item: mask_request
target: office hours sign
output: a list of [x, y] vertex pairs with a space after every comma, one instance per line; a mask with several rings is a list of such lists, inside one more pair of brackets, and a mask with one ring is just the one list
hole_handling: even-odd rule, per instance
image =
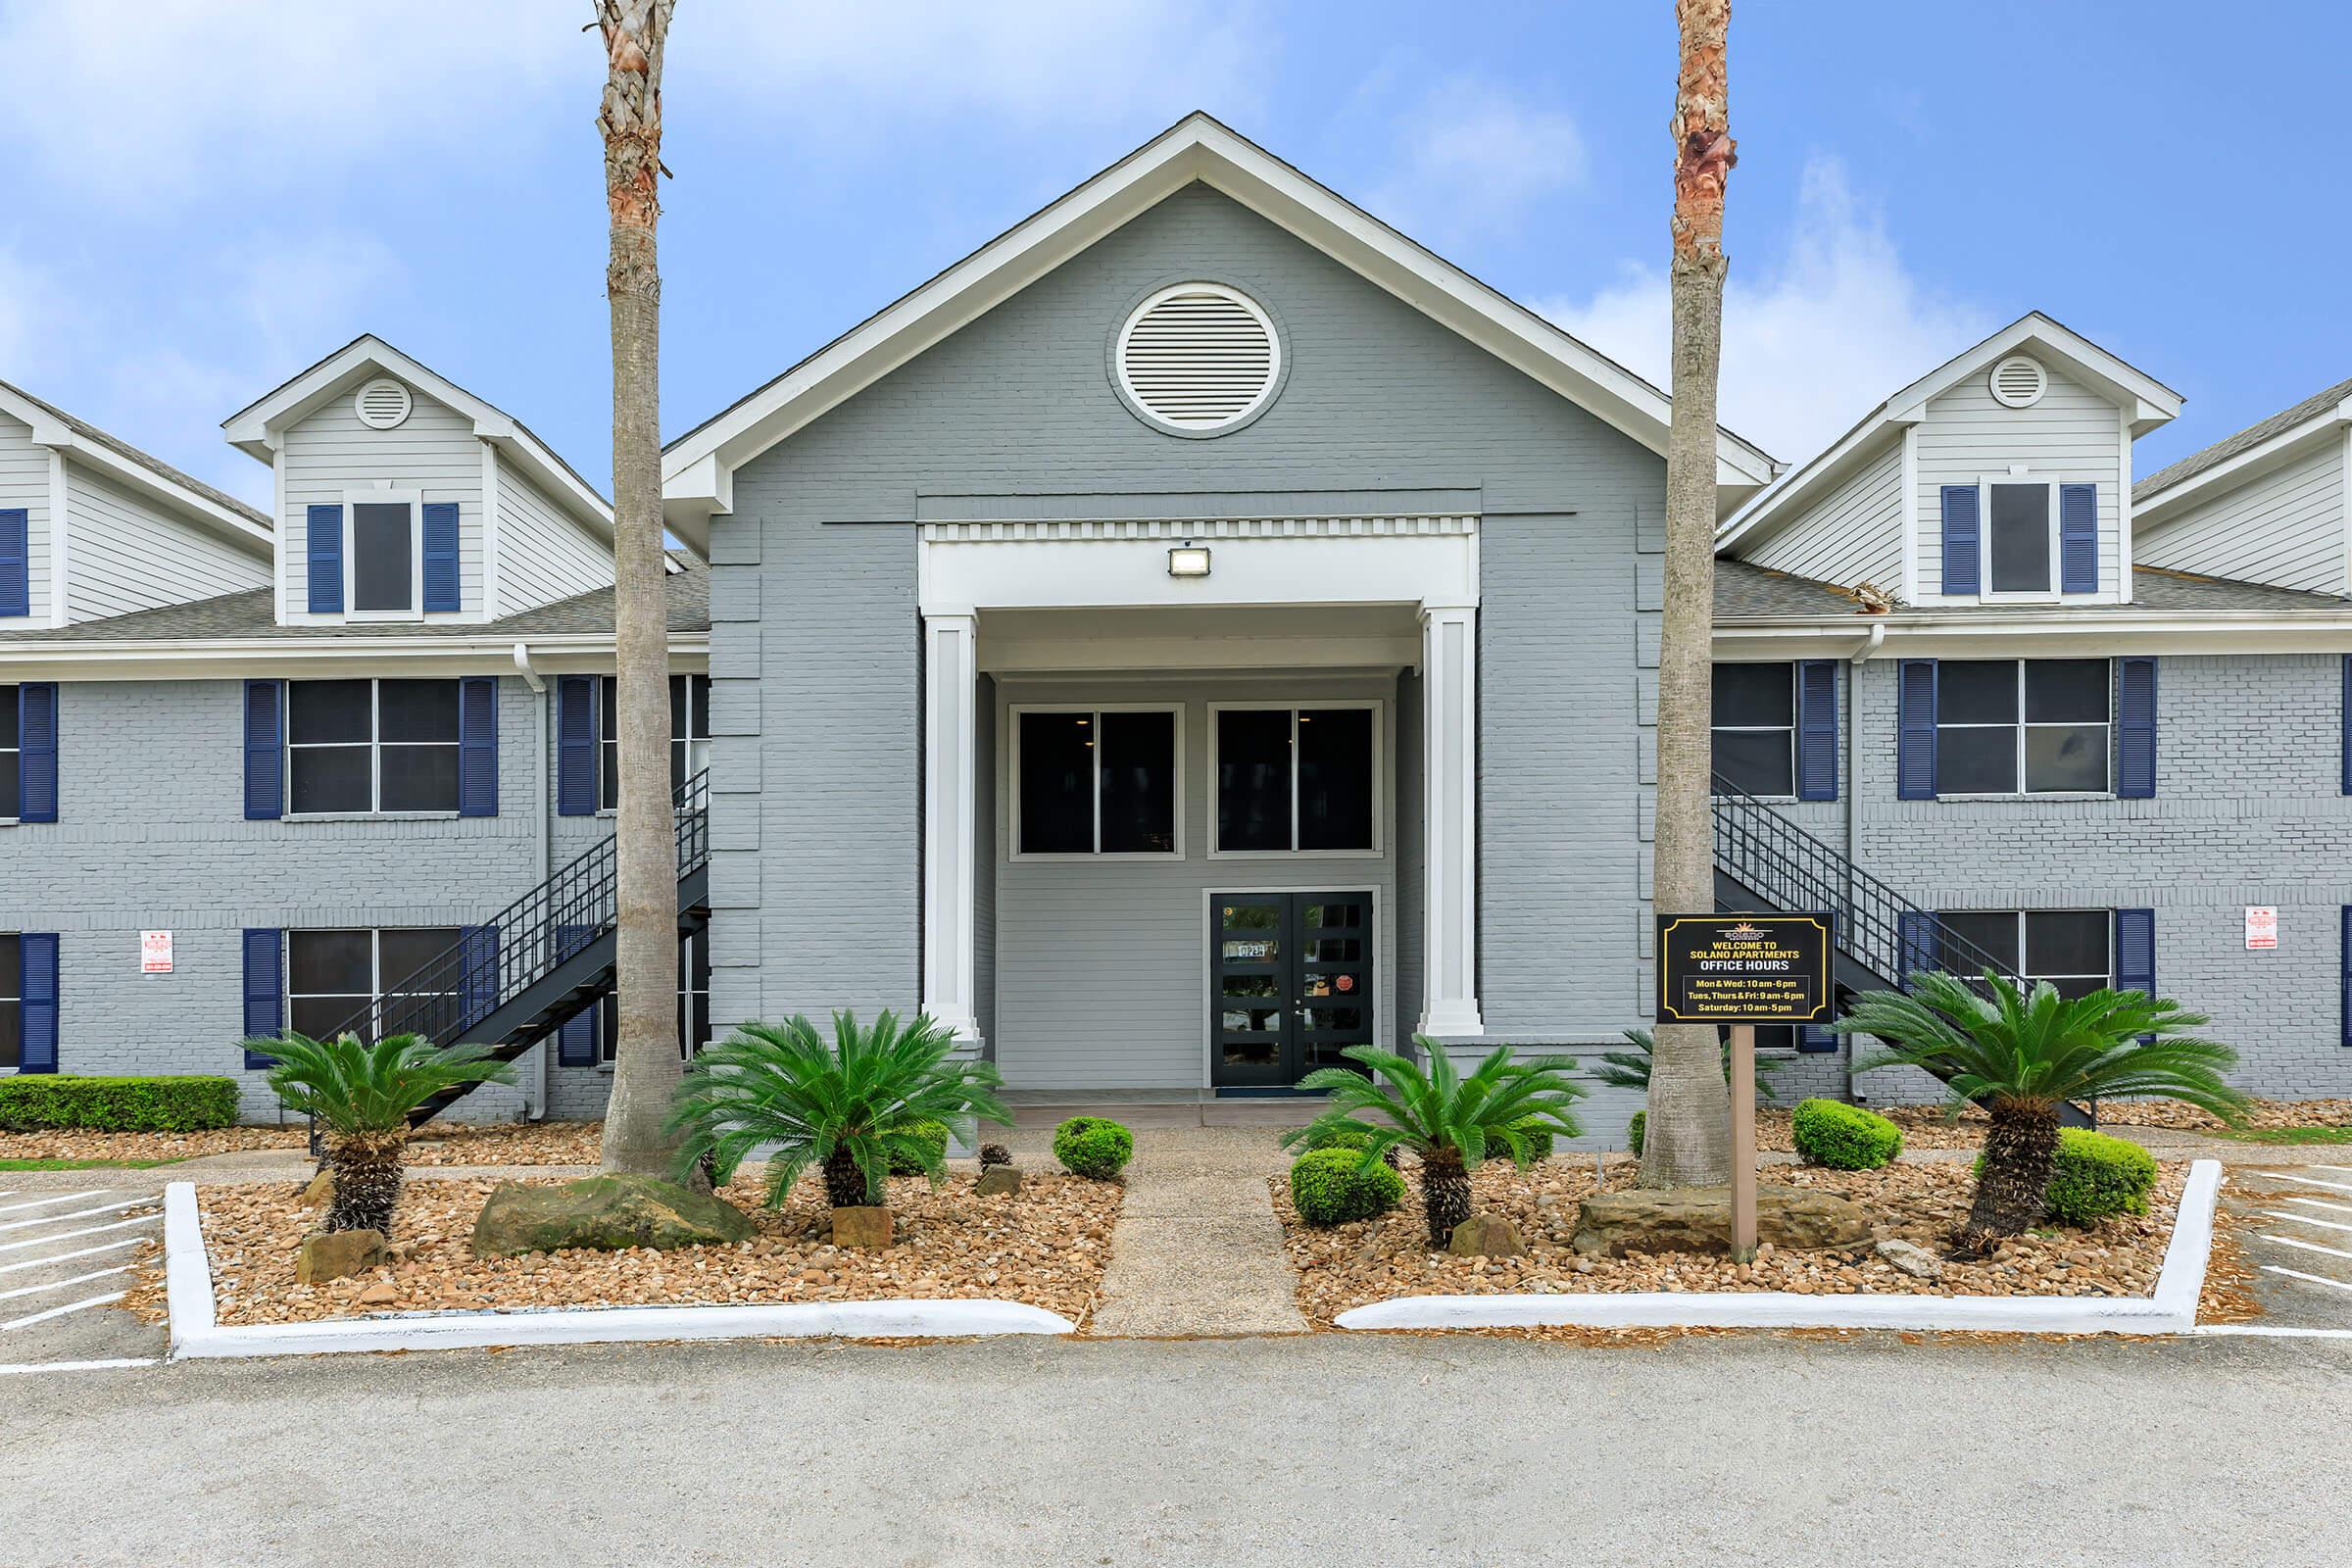
[[1656, 1022], [1735, 1025], [1803, 1024], [1826, 1021], [1831, 1011], [1831, 916], [1827, 914], [1658, 914], [1656, 949], [1657, 996]]

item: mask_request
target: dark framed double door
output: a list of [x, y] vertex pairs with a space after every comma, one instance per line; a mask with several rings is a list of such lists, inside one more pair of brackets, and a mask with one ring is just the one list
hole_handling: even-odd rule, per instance
[[1286, 1091], [1318, 1067], [1352, 1066], [1340, 1054], [1348, 1047], [1374, 1043], [1375, 996], [1372, 896], [1366, 891], [1220, 893], [1211, 895], [1209, 1032], [1212, 1087], [1230, 1091]]

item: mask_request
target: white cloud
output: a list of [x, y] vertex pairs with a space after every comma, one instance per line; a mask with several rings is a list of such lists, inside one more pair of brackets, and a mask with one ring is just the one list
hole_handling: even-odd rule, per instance
[[[1877, 214], [1864, 211], [1849, 191], [1841, 164], [1821, 158], [1806, 167], [1788, 254], [1759, 271], [1744, 270], [1736, 252], [1726, 293], [1720, 406], [1722, 422], [1787, 461], [1801, 461], [1822, 449], [1879, 401], [1998, 325], [1984, 309], [1941, 293], [1911, 272]], [[1537, 301], [1536, 309], [1581, 339], [1663, 386], [1667, 381], [1670, 336], [1667, 278], [1661, 270], [1629, 263], [1623, 281], [1585, 301]]]
[[1400, 150], [1398, 166], [1364, 204], [1401, 229], [1441, 245], [1514, 231], [1543, 197], [1582, 182], [1587, 167], [1583, 140], [1573, 120], [1564, 113], [1521, 102], [1492, 84], [1457, 78], [1433, 88], [1424, 104], [1398, 120], [1414, 128]]

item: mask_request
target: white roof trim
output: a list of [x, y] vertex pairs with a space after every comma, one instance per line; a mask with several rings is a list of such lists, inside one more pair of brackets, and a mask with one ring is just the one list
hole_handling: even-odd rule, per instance
[[[62, 639], [0, 643], [0, 671], [38, 670], [49, 678], [95, 680], [188, 679], [240, 674], [263, 677], [289, 671], [314, 676], [323, 671], [378, 669], [419, 674], [462, 672], [513, 673], [515, 645], [527, 644], [534, 667], [549, 674], [611, 669], [615, 653], [612, 633], [506, 634], [477, 636], [148, 639], [115, 642]], [[689, 668], [709, 655], [710, 633], [697, 630], [669, 633], [668, 654]]]
[[2352, 398], [2347, 398], [2332, 410], [2287, 429], [2133, 502], [2132, 517], [2134, 529], [2172, 515], [2196, 499], [2211, 492], [2224, 491], [2301, 455], [2303, 448], [2352, 427]]
[[2180, 395], [2040, 312], [2032, 312], [1886, 398], [1823, 453], [1800, 464], [1736, 513], [1718, 531], [1718, 550], [1754, 542], [1781, 522], [1793, 520], [1801, 504], [1822, 495], [1876, 454], [1888, 430], [1923, 420], [1929, 401], [2007, 356], [2032, 347], [2060, 360], [2073, 372], [2127, 410], [2134, 437], [2178, 416], [2182, 402]]
[[601, 494], [520, 422], [373, 335], [365, 334], [222, 421], [226, 440], [260, 461], [270, 462], [286, 429], [336, 397], [379, 373], [387, 373], [413, 385], [470, 420], [476, 436], [495, 445], [503, 459], [514, 463], [572, 515], [609, 543], [612, 535], [612, 508]]
[[29, 425], [33, 444], [62, 453], [175, 510], [190, 520], [231, 536], [238, 544], [259, 547], [254, 553], [268, 557], [273, 549], [271, 529], [252, 517], [129, 458], [104, 442], [87, 437], [38, 404], [0, 385], [0, 410]]
[[[673, 531], [699, 552], [708, 546], [708, 517], [731, 508], [728, 484], [733, 470], [1196, 179], [1228, 195], [1658, 453], [1665, 452], [1671, 404], [1665, 393], [1372, 217], [1202, 113], [1196, 113], [667, 447], [664, 462], [665, 517]], [[1771, 480], [1780, 466], [1760, 449], [1726, 430], [1717, 444], [1719, 488], [1733, 504]]]

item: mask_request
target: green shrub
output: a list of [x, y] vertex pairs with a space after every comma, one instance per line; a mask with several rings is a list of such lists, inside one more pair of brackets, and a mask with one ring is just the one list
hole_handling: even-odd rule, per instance
[[[893, 1130], [916, 1140], [935, 1152], [937, 1158], [944, 1158], [949, 1146], [950, 1130], [944, 1122], [925, 1119], [903, 1124]], [[892, 1176], [912, 1176], [926, 1174], [930, 1164], [910, 1150], [893, 1150], [888, 1156], [888, 1171]]]
[[1627, 1130], [1628, 1145], [1631, 1152], [1638, 1157], [1642, 1154], [1646, 1116], [1646, 1109], [1634, 1113], [1629, 1122]]
[[1097, 1180], [1113, 1180], [1133, 1155], [1133, 1136], [1125, 1126], [1109, 1119], [1084, 1116], [1068, 1118], [1056, 1127], [1052, 1149], [1057, 1160], [1073, 1174]]
[[[1544, 1160], [1551, 1156], [1554, 1147], [1554, 1133], [1536, 1118], [1524, 1118], [1511, 1124], [1521, 1138], [1530, 1162]], [[1489, 1158], [1510, 1159], [1509, 1148], [1498, 1138], [1491, 1135], [1488, 1141]]]
[[1315, 1227], [1328, 1227], [1381, 1215], [1398, 1206], [1406, 1193], [1402, 1178], [1387, 1164], [1375, 1159], [1367, 1164], [1360, 1150], [1329, 1146], [1304, 1152], [1294, 1163], [1291, 1173], [1292, 1201], [1302, 1222]]
[[0, 1131], [23, 1132], [50, 1129], [75, 1129], [114, 1132], [186, 1132], [226, 1127], [236, 1123], [239, 1091], [236, 1081], [224, 1076], [110, 1077], [21, 1073], [0, 1078]]
[[2050, 1180], [2044, 1196], [2044, 1210], [2050, 1218], [2072, 1225], [2087, 1225], [2120, 1212], [2146, 1215], [2158, 1171], [2154, 1157], [2146, 1149], [2131, 1141], [2080, 1128], [2061, 1129]]
[[1808, 1162], [1841, 1170], [1875, 1169], [1892, 1162], [1902, 1148], [1901, 1130], [1888, 1119], [1857, 1106], [1822, 1099], [1809, 1099], [1796, 1105], [1791, 1119], [1795, 1151]]
[[[1330, 1149], [1360, 1151], [1369, 1146], [1373, 1135], [1367, 1128], [1318, 1128], [1309, 1126], [1303, 1148], [1308, 1152]], [[1396, 1148], [1392, 1147], [1383, 1153], [1382, 1160], [1392, 1169], [1399, 1167]]]

